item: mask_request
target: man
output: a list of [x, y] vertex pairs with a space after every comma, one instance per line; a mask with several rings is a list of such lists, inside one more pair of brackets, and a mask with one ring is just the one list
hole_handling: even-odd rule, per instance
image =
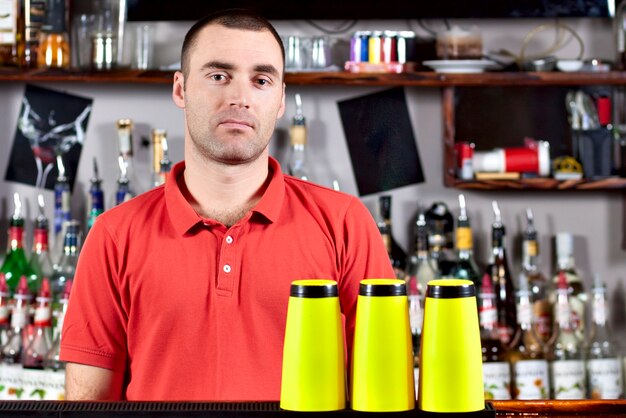
[[165, 184], [99, 216], [82, 249], [63, 332], [62, 359], [67, 361], [66, 392], [69, 399], [188, 400], [279, 400], [282, 350], [290, 282], [297, 279], [324, 278], [338, 281], [341, 305], [346, 318], [346, 338], [351, 343], [359, 281], [367, 277], [393, 277], [391, 266], [373, 219], [359, 199], [281, 174], [279, 163], [268, 155], [268, 144], [278, 118], [284, 114], [284, 51], [277, 32], [266, 20], [248, 12], [228, 11], [205, 17], [189, 30], [182, 48], [182, 70], [174, 75], [173, 100], [185, 115], [185, 160], [175, 166]]

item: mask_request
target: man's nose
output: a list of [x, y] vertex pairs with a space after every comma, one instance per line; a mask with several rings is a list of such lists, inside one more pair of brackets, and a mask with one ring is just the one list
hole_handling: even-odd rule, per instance
[[249, 91], [250, 87], [248, 82], [240, 79], [241, 80], [233, 80], [230, 85], [231, 89], [230, 88], [229, 105], [232, 107], [245, 108], [249, 108]]

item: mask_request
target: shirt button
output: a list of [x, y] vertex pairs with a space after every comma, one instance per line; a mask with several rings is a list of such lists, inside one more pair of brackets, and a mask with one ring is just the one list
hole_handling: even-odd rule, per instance
[[230, 273], [231, 271], [231, 266], [227, 264], [225, 266], [224, 264], [223, 271], [226, 273]]
[[226, 237], [226, 242], [229, 244], [231, 244], [233, 241], [232, 235], [231, 237], [230, 235]]

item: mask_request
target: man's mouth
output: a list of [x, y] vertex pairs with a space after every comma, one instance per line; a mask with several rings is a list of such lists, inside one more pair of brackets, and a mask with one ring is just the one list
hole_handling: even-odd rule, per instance
[[245, 120], [235, 119], [225, 119], [220, 122], [220, 125], [230, 128], [243, 129], [249, 128], [251, 129], [255, 128], [251, 122]]

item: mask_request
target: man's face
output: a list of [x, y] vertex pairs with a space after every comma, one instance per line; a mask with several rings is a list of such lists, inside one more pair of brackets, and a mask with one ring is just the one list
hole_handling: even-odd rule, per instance
[[255, 160], [266, 150], [276, 122], [284, 114], [284, 86], [282, 77], [283, 61], [280, 46], [269, 31], [254, 31], [231, 29], [215, 24], [204, 27], [189, 52], [188, 61], [188, 74], [184, 82], [184, 89], [176, 83], [182, 83], [182, 75], [177, 72], [173, 96], [177, 105], [185, 110], [186, 126], [192, 150], [203, 158], [233, 165]]

